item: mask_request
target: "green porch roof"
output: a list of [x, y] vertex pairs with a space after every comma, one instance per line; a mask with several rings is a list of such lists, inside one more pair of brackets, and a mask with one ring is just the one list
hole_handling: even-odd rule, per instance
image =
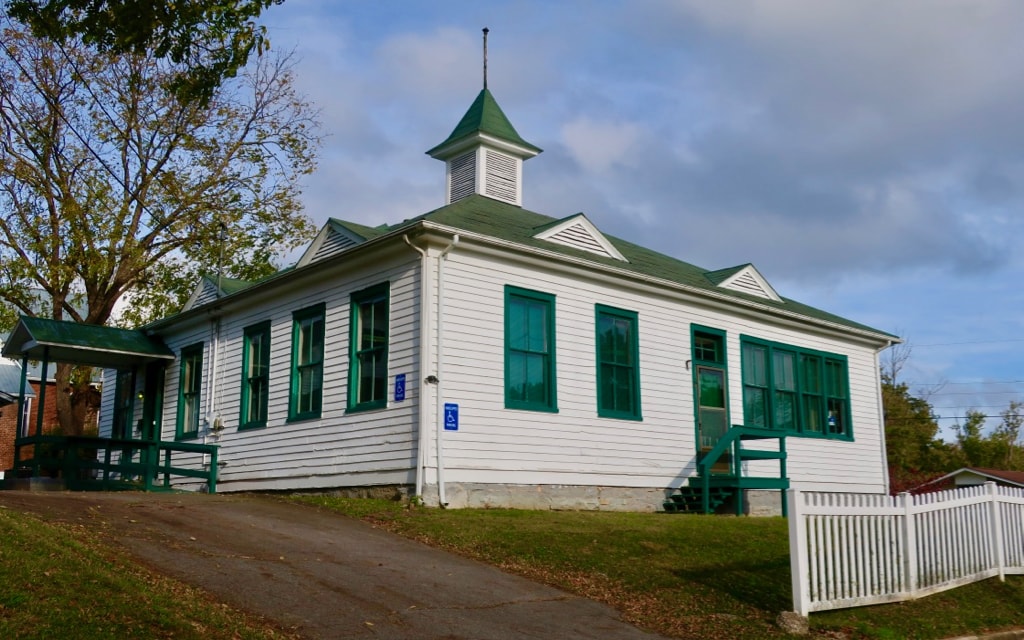
[[541, 149], [524, 140], [517, 132], [488, 89], [483, 89], [479, 94], [455, 128], [446, 140], [426, 152], [431, 157], [440, 150], [462, 139], [477, 133], [484, 133], [526, 148], [536, 153], [541, 153]]
[[162, 341], [141, 331], [22, 316], [12, 331], [2, 350], [3, 357], [15, 359], [26, 357], [32, 360], [43, 360], [109, 368], [129, 368], [157, 360], [174, 360], [174, 354]]

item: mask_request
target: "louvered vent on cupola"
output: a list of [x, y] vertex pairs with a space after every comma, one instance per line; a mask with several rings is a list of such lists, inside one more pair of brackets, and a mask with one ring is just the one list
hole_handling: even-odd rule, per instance
[[567, 218], [552, 224], [538, 233], [533, 237], [624, 262], [629, 262], [602, 233], [582, 214], [576, 214]]
[[720, 287], [758, 297], [776, 301], [782, 301], [780, 297], [769, 283], [757, 270], [752, 264], [709, 273], [708, 277]]
[[315, 262], [330, 257], [358, 244], [354, 239], [331, 229], [312, 257], [310, 261]]
[[470, 151], [450, 160], [448, 164], [448, 177], [449, 195], [448, 202], [455, 202], [476, 192], [476, 151]]
[[518, 177], [521, 161], [513, 157], [490, 149], [485, 149], [485, 186], [484, 195], [513, 204], [519, 204], [519, 182]]

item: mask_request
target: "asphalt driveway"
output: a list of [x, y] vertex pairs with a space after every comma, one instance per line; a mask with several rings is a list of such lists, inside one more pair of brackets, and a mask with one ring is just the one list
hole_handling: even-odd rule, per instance
[[0, 491], [0, 505], [37, 514], [46, 519], [94, 526], [102, 529], [132, 557], [157, 571], [202, 588], [224, 602], [268, 618], [309, 638], [459, 639], [500, 640], [521, 638], [626, 640], [662, 638], [622, 622], [609, 607], [389, 533], [362, 522], [307, 507], [265, 497], [243, 495], [35, 492]]

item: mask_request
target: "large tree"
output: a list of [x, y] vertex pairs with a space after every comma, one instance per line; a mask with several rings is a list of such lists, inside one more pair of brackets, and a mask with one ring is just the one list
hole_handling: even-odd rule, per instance
[[205, 102], [211, 98], [219, 85], [244, 67], [253, 51], [261, 52], [269, 46], [265, 27], [256, 23], [263, 10], [284, 0], [7, 0], [6, 5], [10, 15], [30, 27], [35, 35], [57, 42], [76, 40], [106, 53], [152, 54], [181, 65], [166, 79], [180, 98]]
[[[300, 176], [313, 170], [318, 137], [315, 113], [294, 89], [287, 57], [261, 56], [237, 78], [219, 86], [206, 102], [183, 101], [164, 87], [182, 67], [149, 53], [110, 54], [82, 44], [50, 42], [7, 24], [0, 39], [0, 298], [22, 313], [95, 324], [107, 324], [118, 301], [134, 293], [128, 317], [136, 322], [176, 309], [202, 273], [213, 273], [221, 262], [225, 276], [254, 279], [274, 271], [273, 258], [305, 241], [311, 230], [297, 203]], [[65, 432], [78, 433], [71, 409], [72, 395], [60, 393], [58, 409]], [[59, 389], [70, 389], [70, 370], [64, 366], [57, 371]]]

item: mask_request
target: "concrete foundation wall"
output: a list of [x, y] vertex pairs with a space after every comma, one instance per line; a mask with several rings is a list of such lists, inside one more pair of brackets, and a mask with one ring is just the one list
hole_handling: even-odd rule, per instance
[[[661, 510], [663, 502], [672, 491], [664, 488], [608, 487], [594, 486], [493, 484], [474, 483], [448, 483], [445, 487], [446, 508], [505, 508], [551, 510], [590, 510], [648, 512]], [[424, 503], [429, 506], [438, 506], [437, 485], [428, 485], [424, 491]]]
[[783, 493], [776, 490], [747, 490], [744, 497], [745, 503], [745, 513], [750, 516], [761, 517], [782, 515], [782, 505]]

